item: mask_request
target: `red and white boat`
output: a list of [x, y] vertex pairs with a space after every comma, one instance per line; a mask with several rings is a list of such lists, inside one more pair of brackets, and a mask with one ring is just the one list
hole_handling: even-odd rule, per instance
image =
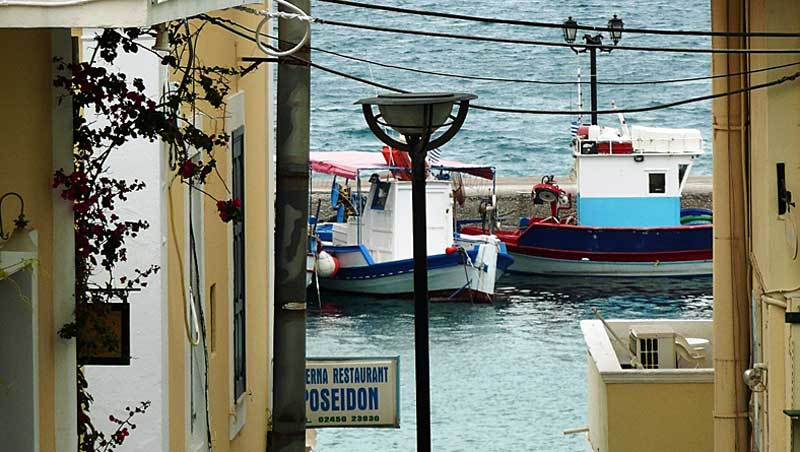
[[[711, 274], [712, 244], [711, 210], [705, 209], [681, 209], [681, 194], [695, 159], [703, 153], [703, 141], [698, 130], [655, 128], [632, 126], [629, 132], [623, 121], [622, 130], [597, 126], [581, 126], [572, 142], [575, 161], [577, 189], [575, 198], [560, 188], [551, 175], [532, 187], [532, 203], [550, 208], [548, 214], [521, 219], [518, 229], [495, 232], [515, 259], [509, 271], [547, 275], [624, 276], [682, 276]], [[484, 232], [482, 228], [464, 227], [460, 230], [468, 235]], [[573, 213], [573, 201], [577, 207]]]
[[[336, 152], [312, 152], [310, 157], [311, 171], [334, 177], [332, 184], [332, 206], [338, 212], [332, 222], [317, 222], [316, 218], [311, 219], [322, 246], [318, 262], [333, 262], [328, 271], [319, 271], [319, 284], [325, 290], [376, 295], [409, 295], [413, 292], [412, 219], [411, 184], [408, 175], [410, 161], [401, 161], [407, 154], [386, 148], [381, 152], [340, 151]], [[467, 174], [493, 181], [494, 168], [442, 160], [429, 164], [430, 174], [426, 184], [428, 271], [429, 292], [432, 296], [449, 300], [489, 301], [495, 297], [495, 281], [500, 278], [512, 261], [501, 241], [491, 234], [454, 234], [453, 210], [454, 201], [450, 176], [454, 174]], [[337, 180], [353, 182], [343, 187]]]

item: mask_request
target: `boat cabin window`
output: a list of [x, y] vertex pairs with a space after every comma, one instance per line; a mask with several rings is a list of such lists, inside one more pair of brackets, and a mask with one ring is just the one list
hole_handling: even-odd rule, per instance
[[371, 209], [378, 210], [384, 210], [388, 196], [390, 187], [390, 182], [382, 182], [378, 181], [376, 184], [376, 191], [371, 204]]
[[654, 194], [661, 194], [666, 193], [666, 177], [665, 173], [649, 173], [649, 193]]
[[679, 164], [678, 167], [678, 187], [682, 187], [685, 177], [686, 177], [689, 166], [688, 164]]

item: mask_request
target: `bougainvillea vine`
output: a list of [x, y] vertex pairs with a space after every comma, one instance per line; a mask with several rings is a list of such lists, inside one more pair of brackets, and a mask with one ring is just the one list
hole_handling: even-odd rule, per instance
[[[147, 286], [147, 278], [159, 270], [157, 265], [132, 270], [130, 274], [117, 275], [119, 264], [128, 260], [127, 242], [149, 227], [147, 219], [123, 217], [119, 208], [131, 196], [145, 189], [144, 181], [128, 180], [109, 171], [108, 158], [129, 141], [137, 139], [162, 142], [169, 153], [168, 160], [176, 178], [185, 184], [200, 185], [217, 172], [214, 150], [227, 146], [229, 138], [225, 133], [208, 134], [195, 125], [195, 114], [198, 102], [220, 110], [230, 90], [228, 78], [243, 74], [244, 69], [202, 65], [195, 52], [196, 43], [205, 21], [185, 20], [168, 25], [171, 52], [159, 52], [141, 44], [138, 39], [146, 35], [155, 36], [156, 28], [105, 29], [97, 35], [94, 51], [87, 62], [71, 62], [55, 59], [57, 74], [52, 83], [73, 102], [74, 170], [56, 170], [52, 186], [72, 207], [75, 225], [76, 304], [108, 302], [120, 290], [136, 290]], [[107, 434], [96, 429], [89, 415], [92, 398], [80, 368], [78, 390], [79, 452], [95, 452], [112, 450], [123, 443], [135, 426], [131, 421], [134, 416], [146, 411], [151, 402], [143, 402], [133, 409], [126, 408], [127, 418], [108, 418], [116, 430]], [[178, 83], [157, 98], [149, 97], [142, 79], [111, 69], [120, 52], [135, 53], [150, 52], [160, 64], [167, 66]], [[225, 222], [242, 219], [241, 202], [237, 199], [212, 197], [217, 203], [220, 219]], [[73, 338], [84, 328], [93, 328], [77, 315], [75, 322], [65, 325], [59, 332], [62, 337]], [[93, 111], [95, 119], [89, 122], [84, 115]], [[190, 22], [197, 22], [193, 30]]]

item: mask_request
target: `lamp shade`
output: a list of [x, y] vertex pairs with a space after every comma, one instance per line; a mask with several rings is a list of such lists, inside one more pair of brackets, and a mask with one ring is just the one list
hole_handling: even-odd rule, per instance
[[171, 45], [169, 41], [169, 34], [166, 26], [164, 23], [156, 25], [156, 39], [152, 49], [158, 51], [169, 52], [171, 49]]
[[12, 232], [9, 238], [0, 245], [0, 250], [10, 252], [31, 252], [36, 251], [36, 246], [31, 238], [30, 239], [29, 231], [22, 226], [18, 225]]
[[476, 95], [464, 93], [404, 93], [402, 94], [386, 94], [357, 101], [357, 104], [368, 105], [377, 105], [385, 125], [406, 136], [420, 136], [432, 133], [447, 123], [455, 103], [475, 99]]
[[621, 40], [623, 30], [624, 26], [622, 19], [618, 18], [616, 14], [614, 14], [612, 19], [608, 20], [608, 27], [610, 30], [610, 35], [615, 45]]
[[564, 38], [567, 43], [571, 44], [575, 42], [577, 36], [578, 24], [570, 15], [568, 19], [563, 22], [563, 32]]

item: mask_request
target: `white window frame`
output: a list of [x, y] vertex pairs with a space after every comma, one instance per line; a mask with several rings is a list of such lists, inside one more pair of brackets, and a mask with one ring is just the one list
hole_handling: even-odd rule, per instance
[[[670, 179], [673, 172], [666, 168], [654, 168], [645, 170], [645, 195], [649, 197], [672, 197], [676, 196], [670, 188]], [[650, 174], [664, 174], [664, 193], [650, 193]]]
[[679, 181], [678, 194], [681, 195], [687, 183], [690, 174], [692, 170], [694, 161], [692, 159], [687, 163], [678, 162], [677, 172], [680, 177], [680, 165], [686, 165], [687, 167], [685, 171], [683, 179]]
[[[229, 320], [228, 327], [229, 357], [228, 364], [229, 397], [232, 407], [229, 425], [229, 439], [233, 440], [245, 425], [247, 412], [247, 396], [250, 391], [248, 386], [238, 400], [234, 400], [234, 296], [233, 233], [233, 223], [228, 223], [226, 228], [228, 260], [228, 300], [228, 316]], [[225, 125], [225, 132], [231, 137], [234, 130], [245, 127], [245, 95], [243, 91], [239, 91], [228, 98], [226, 102], [227, 114]], [[232, 143], [229, 143], [227, 155], [227, 167], [226, 178], [231, 184], [233, 175], [232, 162]], [[245, 322], [247, 322], [247, 303], [245, 303]], [[249, 285], [245, 283], [245, 294]], [[246, 170], [245, 172], [245, 187], [246, 185]], [[244, 352], [247, 356], [247, 346]]]
[[[197, 212], [192, 214], [199, 221], [195, 228], [195, 243], [197, 251], [200, 302], [207, 313], [207, 306], [204, 295], [205, 277], [204, 222], [203, 193], [197, 190], [190, 191], [187, 185], [184, 190], [184, 223], [185, 227], [184, 240], [184, 282], [186, 290], [185, 298], [186, 302], [194, 302], [191, 298], [191, 269], [192, 261], [189, 225], [192, 220], [189, 215], [189, 205], [192, 201], [191, 197], [196, 197], [197, 203]], [[192, 379], [192, 371], [194, 353], [200, 353], [201, 360], [206, 366], [203, 339], [201, 334], [201, 343], [195, 346], [187, 341], [185, 346], [184, 355], [186, 369], [185, 376], [185, 437], [186, 450], [192, 452], [203, 452], [209, 449], [207, 442], [208, 435], [205, 412], [199, 412], [195, 426], [200, 428], [193, 431], [192, 418], [192, 401], [194, 397], [194, 387]], [[200, 375], [203, 394], [202, 399], [208, 410], [208, 402], [204, 383], [205, 375]], [[201, 151], [190, 148], [189, 159], [201, 158]], [[182, 309], [188, 309], [185, 304]]]

